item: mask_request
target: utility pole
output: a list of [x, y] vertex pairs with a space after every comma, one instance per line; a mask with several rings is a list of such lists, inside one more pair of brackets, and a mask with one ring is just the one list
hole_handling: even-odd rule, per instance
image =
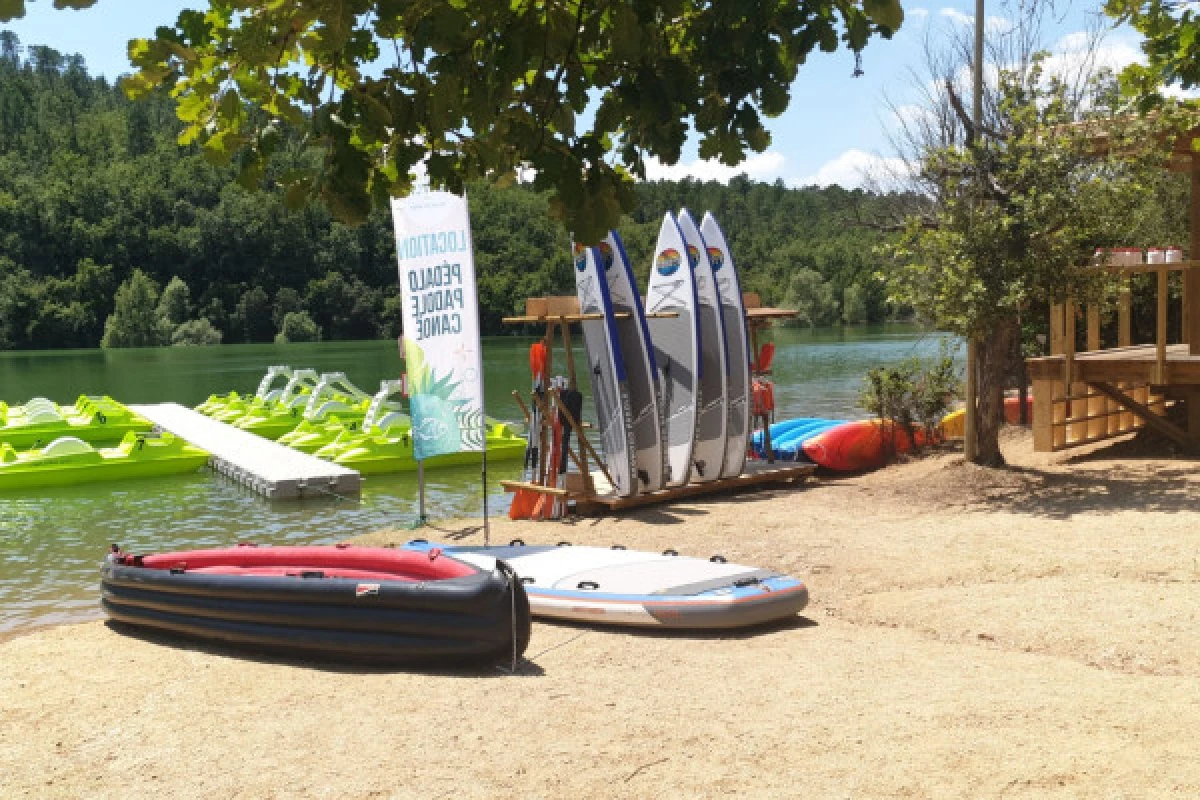
[[[967, 359], [965, 381], [964, 455], [967, 462], [972, 462], [978, 457], [977, 422], [977, 343], [974, 335], [967, 335]], [[983, 118], [983, 73], [985, 18], [984, 0], [975, 0], [975, 28], [973, 70], [973, 106], [972, 110], [973, 124], [968, 146], [975, 146], [976, 138], [980, 137]]]

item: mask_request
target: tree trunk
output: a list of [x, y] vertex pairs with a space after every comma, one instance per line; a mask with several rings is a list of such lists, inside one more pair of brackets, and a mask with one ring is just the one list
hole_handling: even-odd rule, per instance
[[1004, 403], [1003, 392], [1007, 378], [1011, 375], [1013, 341], [1017, 333], [1017, 326], [1015, 320], [1001, 322], [993, 330], [990, 336], [980, 338], [977, 347], [977, 395], [978, 411], [976, 416], [977, 456], [975, 463], [985, 466], [999, 467], [1005, 464], [999, 445], [998, 435], [1000, 426], [1004, 420]]

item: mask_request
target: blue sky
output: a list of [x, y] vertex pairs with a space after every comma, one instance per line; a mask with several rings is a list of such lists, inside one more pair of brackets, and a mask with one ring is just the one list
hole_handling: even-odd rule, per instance
[[[768, 123], [774, 139], [767, 153], [751, 155], [738, 169], [696, 161], [694, 141], [679, 165], [653, 168], [650, 177], [681, 177], [685, 175], [723, 180], [743, 171], [755, 179], [772, 181], [779, 178], [792, 185], [839, 183], [848, 186], [860, 185], [864, 169], [881, 159], [893, 158], [886, 132], [896, 124], [885, 98], [902, 107], [914, 99], [908, 71], [921, 68], [922, 44], [927, 32], [935, 36], [955, 26], [971, 25], [974, 2], [905, 2], [906, 23], [891, 41], [874, 40], [863, 53], [864, 76], [853, 79], [854, 59], [850, 52], [814, 53], [800, 71], [788, 112]], [[89, 11], [54, 10], [49, 0], [35, 0], [24, 19], [7, 24], [27, 44], [45, 44], [63, 52], [83, 54], [91, 70], [113, 78], [127, 70], [126, 43], [130, 38], [150, 36], [157, 25], [172, 22], [181, 8], [205, 6], [196, 0], [101, 0]], [[1056, 17], [1046, 32], [1048, 44], [1058, 50], [1069, 49], [1099, 9], [1099, 2], [1058, 3]], [[1138, 57], [1136, 34], [1123, 28], [1109, 33], [1098, 59], [1112, 66], [1122, 66]], [[1014, 7], [993, 0], [988, 5], [989, 24], [1002, 26]]]

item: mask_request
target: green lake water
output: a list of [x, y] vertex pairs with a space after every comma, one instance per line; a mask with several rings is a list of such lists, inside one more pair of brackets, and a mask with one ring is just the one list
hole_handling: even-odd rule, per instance
[[[138, 553], [226, 545], [241, 541], [268, 543], [327, 543], [385, 527], [402, 527], [416, 518], [417, 486], [413, 475], [370, 476], [359, 500], [318, 499], [271, 503], [219, 476], [204, 471], [191, 475], [0, 495], [0, 636], [30, 627], [99, 617], [97, 567], [111, 542]], [[18, 404], [39, 395], [67, 404], [80, 394], [108, 394], [125, 403], [178, 402], [193, 406], [217, 391], [252, 392], [268, 366], [276, 364], [344, 372], [360, 387], [372, 394], [382, 379], [396, 378], [402, 367], [396, 343], [384, 341], [99, 351], [0, 352], [0, 400]], [[864, 415], [856, 403], [863, 374], [871, 367], [937, 353], [941, 335], [920, 333], [907, 325], [819, 330], [777, 329], [767, 335], [776, 342], [774, 372], [777, 418], [808, 416], [852, 419]], [[512, 389], [529, 389], [528, 338], [493, 338], [484, 342], [486, 402], [489, 416], [518, 421], [522, 415], [511, 396]], [[427, 474], [427, 512], [433, 520], [481, 516], [483, 501], [478, 467], [434, 470]], [[498, 481], [521, 477], [520, 463], [489, 465], [489, 513], [505, 514], [508, 500]], [[555, 372], [565, 368], [559, 352]], [[591, 398], [585, 385], [585, 414]]]

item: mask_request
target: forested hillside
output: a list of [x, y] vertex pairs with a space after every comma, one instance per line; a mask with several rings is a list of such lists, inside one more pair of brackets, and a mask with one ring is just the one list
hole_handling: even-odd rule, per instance
[[[361, 228], [346, 228], [317, 205], [289, 212], [279, 191], [247, 192], [232, 182], [232, 170], [208, 164], [196, 151], [176, 145], [177, 124], [169, 97], [134, 103], [103, 78], [90, 77], [82, 60], [44, 47], [23, 47], [10, 32], [0, 32], [0, 350], [174, 343], [269, 341], [276, 337], [346, 339], [396, 336], [401, 328], [390, 216], [379, 210]], [[641, 206], [620, 230], [644, 282], [662, 211], [683, 205], [716, 213], [728, 236], [747, 291], [759, 291], [768, 303], [796, 305], [809, 325], [880, 320], [888, 314], [883, 288], [872, 278], [876, 234], [853, 223], [882, 199], [837, 188], [799, 190], [737, 179], [730, 183], [660, 182], [639, 185]], [[500, 317], [522, 308], [526, 295], [573, 292], [568, 235], [547, 215], [547, 199], [529, 190], [478, 185], [469, 190], [485, 333], [503, 333]], [[279, 170], [308, 155], [294, 142], [271, 167]]]

